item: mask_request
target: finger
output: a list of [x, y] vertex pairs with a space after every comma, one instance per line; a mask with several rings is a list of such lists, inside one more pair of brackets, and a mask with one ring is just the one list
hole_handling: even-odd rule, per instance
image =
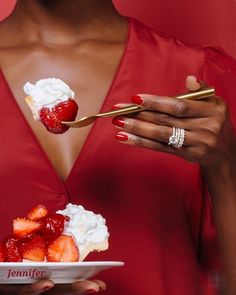
[[[128, 117], [133, 117], [142, 121], [146, 121], [147, 122], [152, 123], [163, 126], [175, 127], [182, 128], [186, 128], [187, 125], [187, 129], [192, 130], [199, 129], [199, 126], [207, 126], [207, 124], [209, 120], [209, 118], [181, 118], [175, 117], [165, 113], [156, 112], [148, 111], [142, 111], [132, 116], [128, 116]], [[125, 119], [127, 116], [121, 116]]]
[[[206, 156], [205, 158], [206, 152], [206, 145], [203, 144], [198, 146], [199, 147], [193, 146], [187, 147], [183, 146], [180, 148], [175, 148], [169, 145], [167, 145], [163, 143], [138, 136], [131, 134], [130, 133], [121, 131], [117, 135], [117, 139], [122, 143], [132, 145], [139, 147], [146, 148], [175, 155], [183, 158], [189, 161], [194, 162], [201, 164], [204, 164], [206, 161]], [[125, 141], [123, 139], [119, 140], [121, 138], [126, 138]]]
[[186, 81], [186, 88], [190, 91], [195, 91], [200, 89], [201, 88], [201, 84], [197, 79], [195, 76], [187, 76]]
[[[151, 123], [138, 120], [130, 118], [116, 117], [112, 121], [115, 126], [120, 129], [131, 134], [132, 134], [152, 140], [157, 141], [161, 143], [168, 144], [170, 136], [171, 136], [173, 132], [173, 128], [171, 127], [158, 125]], [[193, 132], [188, 132], [190, 131], [185, 130], [185, 138], [184, 145], [190, 145], [193, 141]]]
[[[122, 131], [117, 133], [116, 139], [122, 143], [127, 144], [134, 145], [139, 147], [146, 148], [154, 150], [161, 152], [166, 152], [172, 154], [178, 155], [181, 153], [180, 149], [176, 149], [168, 145], [168, 144], [157, 141], [151, 140], [150, 139], [135, 135], [127, 132]], [[125, 138], [125, 140], [120, 140], [121, 138]], [[183, 152], [184, 147], [182, 147], [181, 149]]]
[[217, 98], [213, 97], [203, 101], [203, 100], [200, 101], [183, 99], [179, 99], [171, 97], [162, 96], [158, 96], [147, 94], [140, 94], [135, 96], [131, 99], [133, 103], [144, 106], [145, 109], [162, 113], [165, 113], [175, 117], [184, 118], [190, 118], [209, 117], [213, 114], [215, 110], [215, 106], [217, 103]]
[[106, 286], [105, 282], [104, 282], [100, 280], [95, 279], [94, 282], [97, 283], [98, 287], [99, 285], [99, 290], [102, 291], [106, 290]]
[[50, 280], [41, 280], [31, 284], [33, 285], [28, 285], [22, 288], [21, 292], [18, 294], [23, 295], [36, 295], [41, 294], [45, 292], [54, 287], [54, 283]]
[[[105, 287], [105, 283], [102, 282], [98, 280], [99, 281], [95, 281], [81, 280], [82, 281], [77, 281], [71, 284], [57, 284], [53, 289], [46, 293], [47, 294], [58, 294], [56, 295], [69, 294], [74, 295], [81, 294], [94, 293], [104, 289]], [[33, 293], [26, 293], [27, 295]], [[25, 295], [24, 292], [23, 295]]]
[[81, 281], [77, 281], [72, 284], [73, 290], [76, 291], [76, 294], [90, 293], [94, 292], [98, 292], [100, 291], [100, 287], [101, 283], [98, 284], [96, 281], [82, 280]]

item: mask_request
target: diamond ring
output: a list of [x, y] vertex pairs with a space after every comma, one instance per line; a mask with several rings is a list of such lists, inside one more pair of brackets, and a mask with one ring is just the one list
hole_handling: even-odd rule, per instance
[[182, 128], [173, 127], [173, 131], [171, 137], [170, 135], [168, 145], [170, 145], [175, 148], [179, 148], [178, 149], [182, 147], [185, 139], [185, 130]]

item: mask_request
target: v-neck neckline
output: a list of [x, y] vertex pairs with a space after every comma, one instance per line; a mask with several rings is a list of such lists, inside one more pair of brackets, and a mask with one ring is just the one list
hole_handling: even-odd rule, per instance
[[[21, 114], [22, 120], [24, 124], [28, 129], [31, 137], [32, 137], [34, 142], [42, 156], [49, 166], [51, 171], [57, 179], [64, 189], [66, 189], [66, 185], [73, 174], [76, 166], [77, 166], [81, 159], [88, 142], [93, 134], [94, 129], [98, 121], [95, 121], [90, 130], [84, 142], [80, 151], [77, 155], [73, 164], [68, 174], [64, 180], [60, 177], [49, 158], [46, 152], [40, 143], [39, 140], [31, 127], [17, 102], [15, 95], [14, 95], [2, 69], [0, 68], [0, 75], [4, 83], [9, 94], [13, 99], [15, 105], [18, 110], [19, 114]], [[126, 41], [125, 39], [123, 50], [114, 75], [112, 80], [109, 86], [102, 104], [100, 111], [101, 112], [103, 111], [110, 97], [117, 80], [119, 80], [119, 75], [124, 65], [126, 54], [130, 45], [132, 27], [133, 25], [131, 18], [127, 18], [127, 26]]]

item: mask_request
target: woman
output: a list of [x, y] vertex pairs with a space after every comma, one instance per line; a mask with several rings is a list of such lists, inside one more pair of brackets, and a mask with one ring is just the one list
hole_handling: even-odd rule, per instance
[[[217, 228], [227, 294], [234, 294], [236, 289], [235, 272], [236, 258], [234, 252], [236, 241], [234, 230], [236, 223], [236, 205], [235, 136], [229, 113], [222, 99], [215, 97], [201, 101], [180, 100], [156, 94], [173, 96], [186, 90], [184, 79], [190, 74], [216, 88], [217, 94], [224, 97], [234, 115], [234, 91], [236, 67], [231, 58], [214, 49], [202, 49], [187, 45], [169, 36], [157, 33], [134, 20], [129, 20], [117, 14], [110, 0], [72, 0], [68, 1], [19, 0], [11, 16], [0, 25], [0, 59], [1, 73], [0, 84], [2, 104], [1, 111], [1, 131], [2, 141], [0, 158], [1, 168], [1, 194], [3, 202], [0, 224], [2, 238], [10, 231], [10, 222], [14, 216], [21, 216], [34, 205], [42, 203], [52, 210], [64, 207], [69, 201], [86, 207], [105, 216], [111, 233], [109, 250], [90, 257], [95, 260], [123, 260], [126, 264], [123, 269], [110, 270], [98, 277], [108, 283], [107, 294], [213, 294], [217, 293], [216, 279], [221, 268], [214, 225], [212, 221], [212, 207]], [[81, 116], [107, 110], [120, 103], [134, 103], [143, 105], [147, 110], [137, 115], [115, 118], [112, 123], [121, 130], [117, 131], [108, 119], [98, 120], [92, 127], [70, 130], [63, 135], [51, 135], [39, 124], [34, 121], [24, 102], [22, 86], [27, 81], [33, 82], [46, 77], [58, 77], [65, 81], [76, 92]], [[2, 286], [2, 292], [17, 294], [37, 294], [46, 290], [48, 294], [95, 292], [105, 289], [105, 284], [98, 280], [53, 287], [52, 281], [42, 281], [30, 286]], [[187, 89], [196, 90], [201, 86], [194, 77], [187, 77]], [[181, 128], [176, 143], [171, 139], [176, 139], [172, 127]], [[211, 195], [211, 203], [208, 194], [208, 189]], [[143, 147], [138, 149], [131, 145]]]

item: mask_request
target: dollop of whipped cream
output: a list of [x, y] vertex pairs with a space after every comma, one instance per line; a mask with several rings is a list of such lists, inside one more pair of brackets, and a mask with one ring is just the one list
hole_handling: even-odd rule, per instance
[[83, 206], [79, 205], [74, 205], [69, 203], [64, 210], [57, 211], [58, 214], [61, 214], [69, 217], [71, 219], [65, 222], [65, 226], [63, 234], [72, 235], [74, 238], [77, 245], [79, 249], [80, 253], [85, 252], [87, 247], [91, 244], [95, 245], [107, 242], [109, 236], [108, 229], [106, 225], [106, 221], [100, 214], [96, 214], [91, 211], [85, 210]]
[[74, 93], [66, 83], [61, 80], [57, 78], [48, 78], [46, 79], [42, 79], [38, 81], [34, 84], [29, 83], [31, 82], [26, 82], [23, 89], [27, 96], [31, 97], [30, 103], [30, 107], [32, 111], [34, 119], [39, 120], [39, 111], [44, 107], [51, 109], [59, 103], [66, 101], [70, 98], [73, 99], [74, 97]]

